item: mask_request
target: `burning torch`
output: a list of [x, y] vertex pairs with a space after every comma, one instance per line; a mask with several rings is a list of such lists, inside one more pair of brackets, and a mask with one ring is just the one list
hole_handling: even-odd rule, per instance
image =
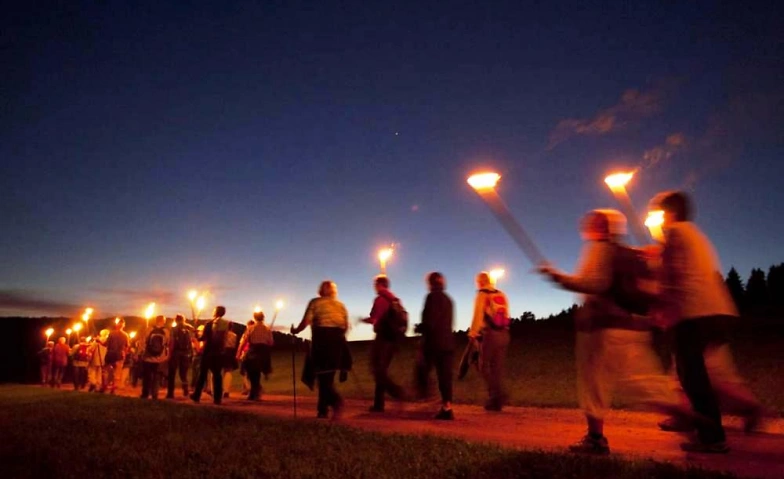
[[623, 172], [609, 175], [604, 180], [619, 203], [624, 214], [628, 217], [628, 221], [634, 234], [640, 245], [644, 245], [648, 243], [649, 239], [644, 229], [628, 194], [626, 186], [634, 176], [635, 172]]

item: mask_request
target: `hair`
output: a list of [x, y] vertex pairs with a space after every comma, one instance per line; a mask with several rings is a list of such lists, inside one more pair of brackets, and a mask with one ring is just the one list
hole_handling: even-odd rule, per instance
[[263, 311], [257, 311], [259, 312], [254, 312], [253, 316], [254, 320], [260, 322], [264, 321], [265, 317], [265, 315]]
[[438, 272], [430, 272], [427, 277], [427, 282], [431, 290], [435, 290], [442, 291], [445, 289], [445, 279], [442, 273]]
[[382, 274], [375, 277], [374, 283], [376, 286], [380, 286], [385, 288], [389, 288], [390, 286], [390, 282], [387, 276]]
[[674, 215], [675, 221], [679, 222], [686, 221], [691, 221], [693, 217], [693, 208], [691, 200], [687, 193], [679, 191], [675, 191], [665, 195], [660, 202], [661, 209]]
[[226, 308], [223, 306], [216, 306], [215, 310], [214, 311], [214, 316], [217, 317], [222, 318], [226, 313]]
[[179, 323], [177, 324], [184, 322], [185, 319], [183, 315], [181, 314], [177, 314], [175, 317], [175, 322]]
[[155, 324], [158, 325], [165, 325], [166, 321], [166, 320], [165, 316], [161, 315], [157, 315], [155, 319]]
[[317, 292], [320, 297], [329, 297], [333, 296], [335, 290], [333, 286], [335, 283], [330, 280], [326, 280], [321, 282]]

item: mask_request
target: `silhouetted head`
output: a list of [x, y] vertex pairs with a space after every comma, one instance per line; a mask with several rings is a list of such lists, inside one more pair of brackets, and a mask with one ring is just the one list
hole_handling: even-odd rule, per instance
[[255, 322], [263, 322], [265, 319], [265, 315], [263, 311], [257, 311], [259, 312], [254, 312], [253, 317], [255, 321], [254, 323], [255, 325]]
[[320, 297], [335, 298], [337, 295], [337, 284], [330, 280], [324, 280], [320, 285], [318, 290], [318, 294]]
[[478, 273], [476, 277], [476, 284], [478, 289], [484, 289], [492, 287], [492, 281], [488, 272], [484, 271]]
[[164, 327], [166, 323], [166, 319], [165, 316], [161, 315], [157, 315], [155, 319], [155, 326], [158, 327]]
[[226, 308], [223, 306], [216, 306], [213, 316], [215, 318], [222, 318], [225, 316], [226, 312]]
[[180, 314], [177, 314], [175, 317], [175, 322], [178, 326], [179, 325], [183, 324], [185, 320], [184, 315]]
[[122, 330], [125, 326], [125, 322], [124, 318], [118, 318], [118, 321], [117, 321], [115, 326], [117, 330]]
[[427, 277], [427, 281], [430, 291], [445, 291], [445, 279], [443, 275], [439, 272], [431, 272]]
[[384, 291], [389, 290], [390, 286], [390, 281], [386, 275], [381, 274], [375, 277], [374, 282], [374, 287], [377, 293]]
[[58, 338], [58, 343], [60, 344], [64, 344], [66, 343], [66, 339], [65, 337], [62, 337]]
[[652, 209], [659, 209], [664, 211], [664, 225], [680, 222], [693, 221], [693, 207], [691, 199], [687, 193], [680, 191], [670, 191], [658, 194], [651, 202]]
[[582, 218], [580, 225], [580, 231], [582, 238], [586, 241], [607, 241], [616, 239], [626, 234], [626, 219], [624, 215], [618, 211], [613, 209], [597, 209], [589, 212]]

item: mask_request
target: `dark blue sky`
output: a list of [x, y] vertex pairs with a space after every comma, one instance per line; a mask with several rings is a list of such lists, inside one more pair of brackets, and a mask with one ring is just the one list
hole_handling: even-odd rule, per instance
[[[509, 293], [514, 313], [550, 314], [574, 300], [530, 273], [530, 265], [464, 181], [469, 172], [484, 166], [502, 173], [501, 193], [549, 259], [571, 270], [581, 247], [575, 230], [579, 216], [590, 208], [616, 205], [601, 180], [610, 169], [643, 166], [629, 190], [640, 211], [657, 190], [687, 187], [698, 203], [698, 221], [715, 241], [726, 270], [734, 264], [745, 277], [751, 268], [782, 261], [784, 145], [784, 25], [781, 6], [717, 5], [713, 2], [581, 2], [571, 5], [548, 2], [446, 2], [442, 9], [419, 2], [185, 2], [178, 4], [106, 2], [91, 6], [19, 6], [3, 19], [0, 130], [1, 177], [0, 314], [68, 314], [88, 303], [104, 314], [138, 314], [148, 301], [159, 301], [168, 315], [185, 309], [184, 290], [193, 287], [209, 289], [235, 320], [245, 320], [256, 302], [271, 307], [274, 298], [284, 297], [290, 305], [279, 321], [288, 324], [298, 319], [321, 279], [334, 278], [353, 318], [367, 313], [371, 302], [376, 249], [389, 242], [400, 244], [389, 269], [394, 288], [414, 313], [421, 308], [426, 271], [443, 270], [457, 304], [459, 328], [468, 326], [476, 271], [503, 264], [509, 277], [500, 285]], [[354, 337], [369, 334], [361, 325]]]

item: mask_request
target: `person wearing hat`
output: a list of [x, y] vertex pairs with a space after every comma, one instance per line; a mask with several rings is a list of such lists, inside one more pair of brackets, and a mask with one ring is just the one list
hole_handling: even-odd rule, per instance
[[[624, 245], [622, 241], [626, 233], [626, 219], [618, 210], [600, 209], [586, 213], [581, 223], [581, 235], [585, 243], [576, 273], [567, 274], [547, 264], [541, 266], [539, 270], [564, 289], [583, 294], [583, 304], [575, 315], [577, 387], [579, 403], [585, 413], [588, 429], [586, 436], [568, 448], [575, 453], [607, 454], [611, 451], [604, 433], [604, 411], [611, 406], [612, 392], [616, 387], [624, 390], [632, 401], [646, 404], [659, 411], [674, 415], [693, 417], [687, 407], [678, 401], [670, 379], [663, 373], [660, 362], [653, 350], [650, 320], [633, 312], [621, 291], [621, 282], [635, 272], [630, 268], [637, 252]], [[632, 276], [635, 281], [649, 278]]]
[[226, 308], [222, 306], [217, 306], [214, 311], [213, 320], [206, 324], [201, 336], [201, 340], [204, 345], [202, 353], [199, 374], [194, 391], [190, 396], [191, 400], [198, 403], [207, 380], [208, 372], [212, 375], [213, 404], [220, 405], [223, 397], [223, 387], [222, 374], [224, 365], [225, 351], [230, 323], [224, 319]]
[[246, 371], [250, 386], [248, 395], [248, 399], [252, 401], [259, 401], [261, 398], [261, 374], [267, 376], [271, 371], [271, 348], [274, 343], [271, 329], [264, 323], [265, 315], [261, 310], [253, 314], [254, 321], [248, 327], [240, 342], [237, 355], [239, 361], [243, 350], [247, 347], [242, 363]]
[[662, 253], [661, 290], [658, 312], [661, 324], [674, 330], [677, 373], [682, 386], [695, 411], [711, 420], [696, 425], [698, 440], [680, 445], [684, 451], [702, 453], [725, 453], [729, 450], [721, 420], [720, 404], [731, 406], [745, 419], [744, 430], [751, 432], [758, 428], [763, 415], [763, 408], [737, 372], [728, 344], [730, 324], [738, 318], [738, 312], [723, 278], [717, 254], [712, 243], [693, 221], [693, 209], [689, 196], [684, 192], [672, 191], [659, 194], [651, 201], [650, 208], [663, 211], [664, 248]]

